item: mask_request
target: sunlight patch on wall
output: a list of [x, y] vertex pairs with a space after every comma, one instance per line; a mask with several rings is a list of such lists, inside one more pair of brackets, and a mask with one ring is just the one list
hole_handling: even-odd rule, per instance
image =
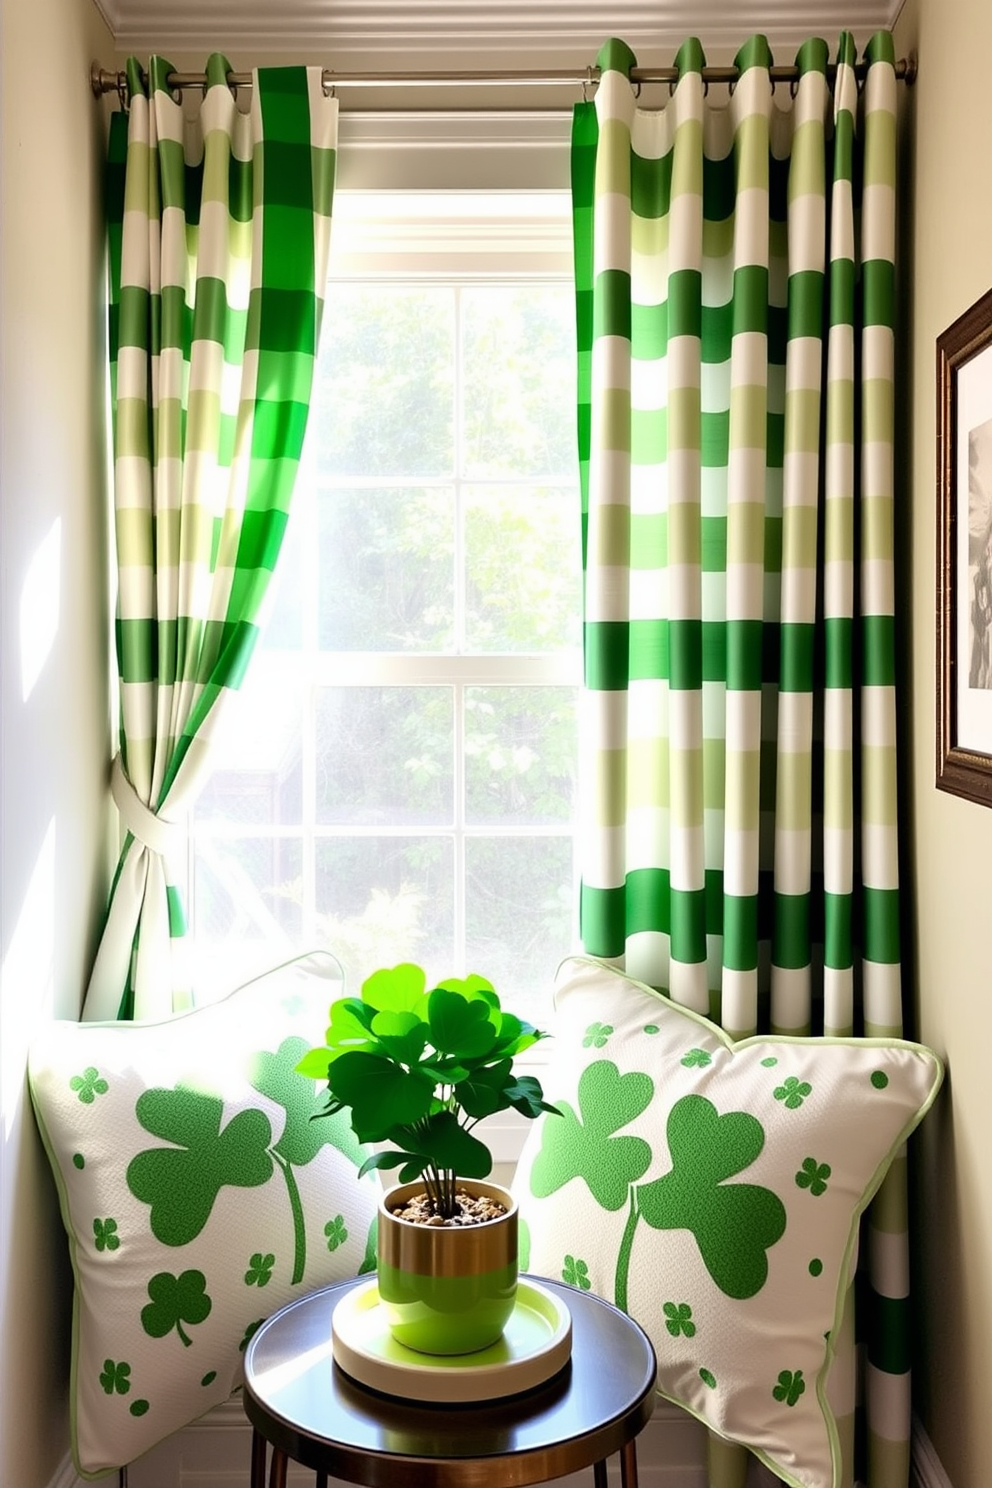
[[21, 595], [20, 612], [20, 632], [22, 699], [27, 702], [39, 678], [54, 643], [59, 624], [61, 559], [61, 518], [56, 518], [34, 555], [27, 570]]

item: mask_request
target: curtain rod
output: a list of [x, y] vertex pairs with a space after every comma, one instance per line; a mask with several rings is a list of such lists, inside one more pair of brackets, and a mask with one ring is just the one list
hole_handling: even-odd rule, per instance
[[[557, 86], [595, 87], [600, 79], [600, 68], [591, 66], [583, 70], [566, 69], [535, 72], [524, 70], [490, 71], [438, 71], [430, 73], [372, 72], [337, 72], [327, 67], [322, 71], [325, 92], [348, 87]], [[127, 90], [126, 72], [106, 70], [97, 61], [91, 66], [91, 85], [95, 97], [115, 91], [123, 98]], [[628, 74], [633, 85], [678, 82], [678, 67], [635, 67]], [[735, 65], [703, 67], [700, 74], [705, 84], [729, 84], [737, 81], [740, 71]], [[167, 84], [174, 89], [204, 89], [205, 74], [174, 71], [167, 75]], [[895, 77], [911, 85], [917, 77], [917, 58], [915, 52], [895, 63]], [[791, 83], [801, 76], [794, 64], [770, 67], [769, 75], [773, 83]], [[251, 87], [251, 73], [229, 72], [226, 78], [231, 87]], [[862, 79], [867, 71], [867, 62], [855, 64], [855, 74]], [[836, 72], [836, 64], [827, 66], [827, 77], [832, 78]]]

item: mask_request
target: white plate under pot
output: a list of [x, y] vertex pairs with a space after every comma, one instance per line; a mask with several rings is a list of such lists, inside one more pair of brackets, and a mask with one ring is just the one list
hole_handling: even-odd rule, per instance
[[519, 1280], [515, 1306], [501, 1338], [487, 1348], [470, 1354], [441, 1356], [419, 1353], [397, 1342], [389, 1331], [375, 1278], [348, 1292], [335, 1308], [332, 1317], [333, 1356], [342, 1370], [360, 1383], [387, 1394], [434, 1403], [478, 1401], [523, 1392], [547, 1381], [565, 1365], [571, 1354], [571, 1318], [566, 1305], [547, 1289], [528, 1279]]

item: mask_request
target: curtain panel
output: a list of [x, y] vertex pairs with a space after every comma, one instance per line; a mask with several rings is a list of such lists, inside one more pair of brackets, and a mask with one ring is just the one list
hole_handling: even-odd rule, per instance
[[218, 718], [249, 663], [284, 532], [306, 424], [326, 281], [336, 150], [337, 102], [324, 96], [321, 68], [265, 68], [254, 73], [249, 109], [244, 110], [227, 82], [228, 60], [217, 53], [207, 62], [205, 91], [197, 109], [167, 88], [171, 63], [153, 56], [146, 83], [134, 58], [127, 65], [130, 108], [112, 118], [108, 163], [110, 294], [109, 338], [118, 587], [116, 641], [119, 676], [119, 749], [110, 781], [126, 832], [83, 1013], [86, 1019], [163, 1017], [190, 1004], [183, 946], [186, 924], [182, 898], [188, 811], [204, 779]]
[[[741, 75], [729, 98], [708, 99], [700, 43], [688, 39], [677, 56], [679, 80], [664, 108], [641, 108], [627, 76], [637, 59], [621, 40], [605, 44], [596, 99], [575, 109], [572, 147], [584, 577], [585, 677], [582, 726], [581, 930], [584, 949], [721, 1023], [734, 1038], [756, 1033], [897, 1035], [902, 1033], [895, 744], [893, 527], [895, 54], [888, 32], [871, 39], [860, 90], [853, 39], [842, 34], [831, 82], [827, 44], [815, 38], [800, 49], [793, 88], [773, 87], [766, 38], [752, 37], [735, 58]], [[909, 1422], [905, 1160], [896, 1163], [871, 1212], [871, 1301], [858, 1331], [869, 1329], [865, 1377], [871, 1488], [907, 1483]], [[852, 1304], [829, 1383], [850, 1480], [856, 1391]], [[713, 1473], [737, 1482], [741, 1464], [715, 1453]]]

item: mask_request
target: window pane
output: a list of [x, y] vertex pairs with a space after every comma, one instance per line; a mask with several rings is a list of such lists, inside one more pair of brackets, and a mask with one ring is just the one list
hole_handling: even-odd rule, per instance
[[313, 390], [311, 420], [314, 424], [319, 472], [348, 475], [443, 476], [453, 471], [453, 369], [454, 295], [450, 288], [405, 288], [382, 285], [355, 285], [331, 282], [324, 311], [324, 333]]
[[198, 1000], [211, 995], [208, 972], [215, 967], [223, 976], [228, 988], [254, 974], [272, 967], [302, 948], [302, 845], [299, 838], [250, 837], [246, 838], [219, 838], [200, 835], [195, 841], [193, 905], [197, 942]]
[[469, 651], [531, 653], [577, 648], [580, 643], [580, 517], [577, 491], [560, 488], [473, 486], [465, 490], [466, 604], [466, 643]]
[[450, 687], [351, 687], [319, 689], [316, 704], [317, 822], [324, 824], [351, 824], [392, 826], [416, 824], [449, 825], [453, 818], [453, 705]]
[[401, 838], [384, 836], [373, 838], [324, 838], [317, 842], [317, 927], [319, 942], [336, 955], [345, 968], [347, 993], [356, 995], [361, 983], [373, 970], [410, 959], [422, 965], [434, 979], [451, 974], [454, 951], [453, 924], [453, 854], [451, 838]]
[[347, 490], [323, 488], [318, 497], [319, 643], [322, 650], [449, 651], [453, 650], [454, 562], [454, 500], [450, 487]]
[[303, 604], [305, 525], [303, 509], [306, 500], [302, 480], [298, 480], [289, 512], [286, 530], [265, 602], [270, 606], [268, 623], [263, 626], [258, 649], [299, 650], [303, 637]]
[[227, 698], [215, 741], [214, 766], [195, 804], [194, 822], [222, 821], [243, 826], [300, 826], [302, 819], [302, 761], [303, 706], [300, 686], [284, 658], [273, 652], [257, 651], [240, 691]]
[[498, 825], [570, 823], [572, 819], [576, 754], [576, 689], [559, 687], [475, 687], [465, 689], [465, 764], [466, 822]]
[[469, 478], [538, 476], [567, 477], [574, 473], [576, 461], [574, 345], [574, 299], [569, 285], [538, 285], [465, 288], [462, 298], [462, 339], [464, 366], [465, 449], [463, 474]]
[[466, 844], [466, 970], [489, 977], [507, 1007], [546, 1027], [555, 972], [561, 959], [573, 949], [573, 851], [571, 838], [564, 837], [529, 837], [467, 838]]

